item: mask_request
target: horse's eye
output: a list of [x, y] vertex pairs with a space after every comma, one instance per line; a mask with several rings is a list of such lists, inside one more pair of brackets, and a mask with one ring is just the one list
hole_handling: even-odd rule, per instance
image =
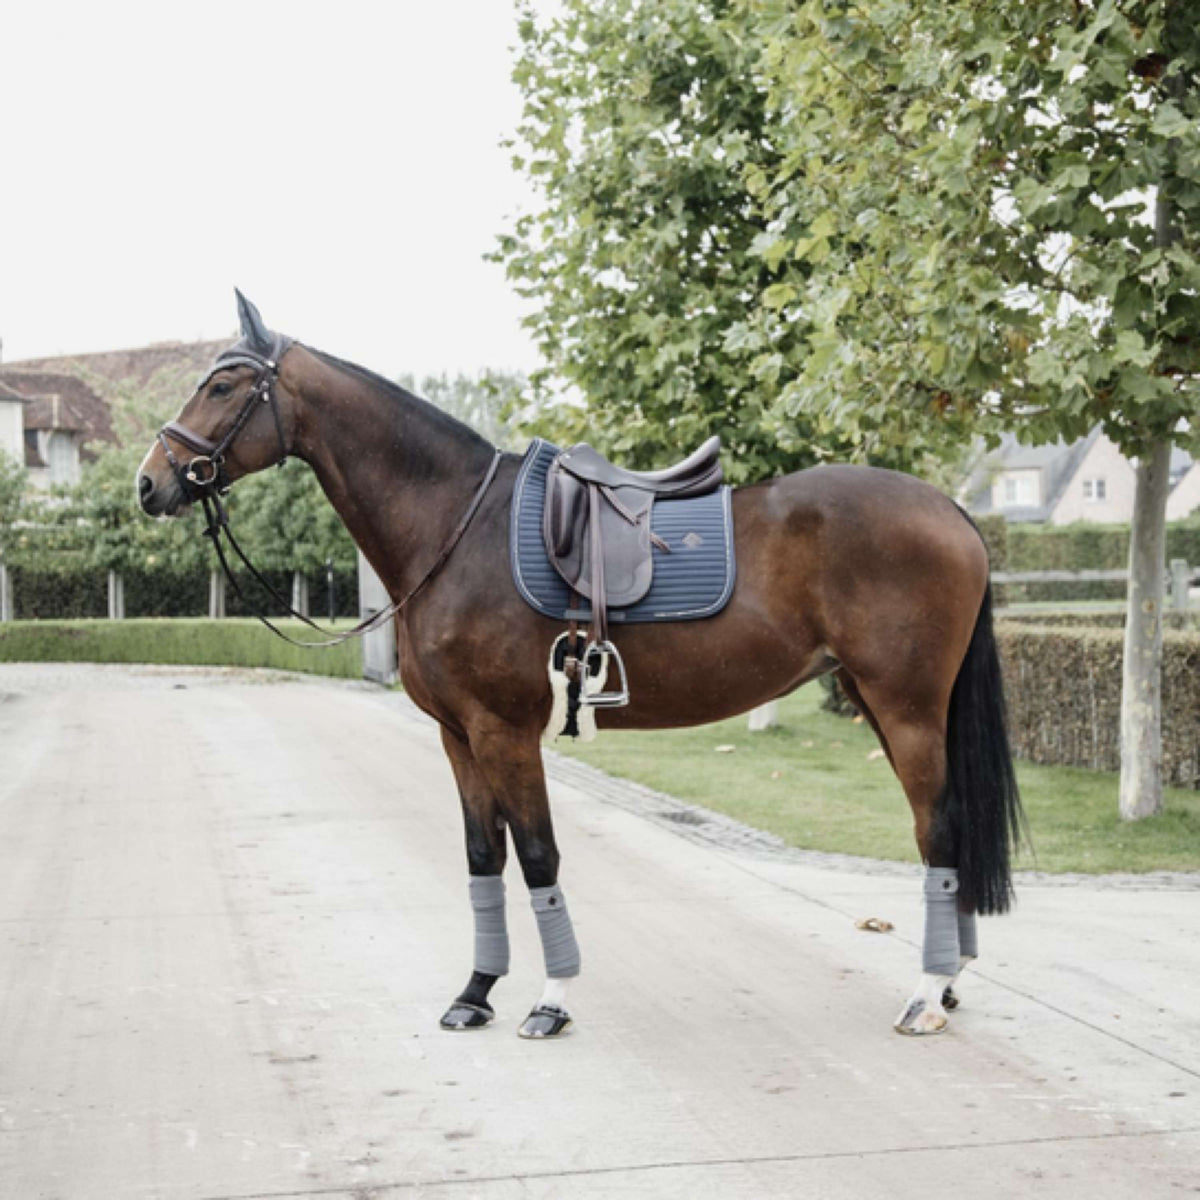
[[223, 381], [218, 381], [213, 384], [210, 391], [210, 395], [217, 398], [229, 396], [234, 389], [230, 383]]

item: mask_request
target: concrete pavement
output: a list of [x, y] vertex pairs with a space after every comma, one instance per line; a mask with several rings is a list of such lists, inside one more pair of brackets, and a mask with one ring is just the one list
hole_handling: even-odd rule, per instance
[[[1181, 1197], [1200, 1189], [1200, 891], [1187, 879], [1133, 887], [1024, 885], [1016, 915], [982, 924], [983, 957], [946, 1036], [919, 1041], [896, 1037], [889, 1025], [916, 976], [920, 912], [915, 877], [903, 870], [823, 864], [728, 841], [680, 837], [688, 822], [644, 818], [655, 798], [595, 781], [570, 763], [555, 767], [552, 786], [566, 888], [583, 950], [585, 971], [570, 997], [578, 1030], [555, 1044], [522, 1043], [514, 1031], [541, 988], [540, 950], [516, 864], [508, 872], [514, 972], [495, 992], [500, 1020], [481, 1034], [442, 1034], [436, 1019], [469, 972], [471, 934], [457, 802], [435, 731], [398, 696], [359, 685], [230, 671], [0, 665], [0, 1197], [25, 1200], [443, 1197], [491, 1200], [614, 1197], [927, 1197], [941, 1190], [968, 1197]], [[863, 915], [895, 921], [892, 936], [856, 931]]]

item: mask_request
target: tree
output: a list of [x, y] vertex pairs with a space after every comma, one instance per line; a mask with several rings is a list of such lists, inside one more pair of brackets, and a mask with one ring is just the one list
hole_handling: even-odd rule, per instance
[[418, 382], [414, 376], [404, 375], [397, 380], [401, 386], [422, 397], [469, 426], [492, 443], [506, 449], [519, 449], [520, 435], [514, 424], [514, 416], [521, 407], [523, 392], [528, 388], [528, 379], [521, 373], [486, 368], [476, 376], [462, 374], [425, 376]]
[[17, 523], [23, 515], [27, 485], [27, 477], [25, 467], [4, 451], [0, 450], [0, 558], [9, 546]]
[[769, 221], [777, 280], [755, 309], [753, 323], [767, 343], [779, 328], [806, 324], [811, 352], [781, 393], [782, 408], [843, 429], [858, 439], [887, 439], [930, 424], [988, 434], [1011, 428], [1029, 442], [1081, 436], [1097, 423], [1138, 465], [1123, 709], [1122, 815], [1139, 816], [1160, 810], [1158, 667], [1161, 659], [1162, 543], [1170, 442], [1195, 437], [1197, 325], [1200, 314], [1200, 35], [1179, 0], [1136, 3], [1005, 0], [982, 6], [960, 0], [887, 0], [864, 9], [831, 0], [797, 7], [779, 0], [743, 0], [740, 12], [764, 32], [764, 63], [782, 156], [780, 169], [749, 180]]

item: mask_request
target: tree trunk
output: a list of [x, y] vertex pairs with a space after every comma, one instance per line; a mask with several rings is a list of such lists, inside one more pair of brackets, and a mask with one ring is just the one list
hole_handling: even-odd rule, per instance
[[1138, 462], [1130, 554], [1130, 574], [1125, 635], [1121, 714], [1121, 769], [1119, 806], [1122, 819], [1135, 820], [1162, 812], [1161, 676], [1165, 557], [1165, 511], [1169, 485], [1170, 439], [1155, 443], [1150, 453]]
[[749, 731], [762, 731], [779, 726], [779, 701], [773, 701], [752, 710], [749, 715], [748, 722]]

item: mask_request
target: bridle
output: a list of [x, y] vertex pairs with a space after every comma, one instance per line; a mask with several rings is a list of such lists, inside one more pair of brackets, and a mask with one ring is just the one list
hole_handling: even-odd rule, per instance
[[[199, 393], [218, 372], [237, 366], [252, 366], [256, 372], [255, 379], [232, 424], [221, 439], [215, 442], [176, 421], [167, 422], [156, 437], [187, 501], [201, 503], [207, 525], [202, 534], [211, 540], [224, 573], [235, 593], [258, 620], [279, 637], [294, 645], [309, 648], [335, 645], [378, 629], [394, 616], [423, 589], [446, 562], [478, 510], [498, 469], [501, 453], [498, 448], [465, 513], [433, 563], [405, 596], [359, 622], [350, 630], [339, 632], [327, 630], [296, 610], [252, 564], [231, 531], [228, 513], [222, 500], [232, 486], [225, 469], [225, 456], [262, 402], [271, 408], [279, 441], [279, 456], [274, 465], [281, 466], [287, 461], [288, 449], [275, 388], [282, 358], [293, 342], [276, 332], [269, 354], [262, 354], [240, 343], [221, 353], [196, 387]], [[228, 562], [222, 542], [222, 535], [254, 579], [289, 615], [324, 636], [322, 641], [302, 641], [289, 636], [246, 599]], [[180, 461], [171, 446], [172, 439], [195, 454], [186, 464]]]
[[[215, 442], [189, 429], [178, 421], [167, 422], [156, 436], [186, 498], [191, 501], [214, 501], [220, 513], [220, 497], [228, 493], [231, 485], [225, 470], [225, 455], [247, 424], [259, 402], [267, 403], [273, 415], [280, 449], [277, 465], [283, 465], [288, 455], [282, 420], [273, 385], [278, 381], [279, 362], [291, 344], [289, 339], [275, 333], [270, 353], [263, 355], [248, 347], [235, 346], [221, 353], [197, 386], [197, 392], [205, 387], [216, 373], [238, 366], [250, 366], [256, 370], [255, 380], [233, 422], [219, 442]], [[171, 439], [194, 452], [194, 456], [186, 465], [180, 462], [171, 447]]]

